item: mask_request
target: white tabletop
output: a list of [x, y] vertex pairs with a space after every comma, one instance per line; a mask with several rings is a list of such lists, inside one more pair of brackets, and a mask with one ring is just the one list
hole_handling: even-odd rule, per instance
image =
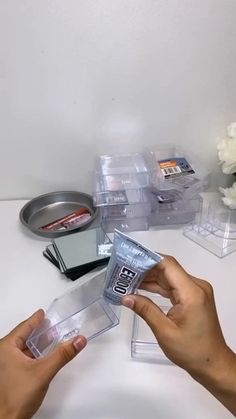
[[[66, 419], [189, 419], [225, 419], [233, 417], [212, 396], [178, 367], [140, 362], [131, 359], [130, 348], [132, 321], [132, 313], [123, 307], [120, 325], [90, 342], [85, 350], [59, 373], [51, 385], [47, 397], [35, 418]], [[0, 335], [6, 334], [9, 330], [39, 307], [46, 308], [55, 296], [59, 295], [74, 284], [59, 273], [41, 254], [48, 242], [24, 230], [18, 220], [18, 214], [25, 201], [0, 201], [1, 234], [0, 239], [1, 274]], [[157, 251], [174, 255], [193, 275], [208, 279], [214, 287], [219, 316], [226, 339], [229, 345], [236, 351], [236, 333], [234, 323], [236, 315], [236, 252], [220, 260], [182, 235], [182, 228], [174, 229], [132, 233], [133, 237]]]

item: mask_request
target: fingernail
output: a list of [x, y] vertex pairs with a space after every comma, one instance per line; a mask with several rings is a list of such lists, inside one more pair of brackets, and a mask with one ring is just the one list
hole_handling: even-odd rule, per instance
[[122, 304], [126, 307], [132, 309], [134, 308], [135, 301], [134, 300], [132, 297], [124, 297], [122, 300]]
[[73, 342], [73, 345], [78, 352], [79, 352], [86, 346], [87, 342], [85, 337], [81, 336], [77, 337]]

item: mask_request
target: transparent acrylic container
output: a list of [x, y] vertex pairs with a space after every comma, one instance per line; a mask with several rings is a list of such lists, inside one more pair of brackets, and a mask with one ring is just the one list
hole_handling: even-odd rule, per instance
[[208, 186], [209, 180], [209, 173], [199, 162], [195, 157], [195, 159], [187, 153], [174, 145], [162, 145], [164, 146], [154, 147], [146, 152], [146, 159], [152, 177], [151, 184], [159, 189], [164, 190], [172, 189], [182, 193], [183, 198], [189, 199], [203, 190]]
[[[152, 331], [145, 321], [138, 315], [134, 314], [133, 323], [132, 335], [131, 342], [131, 357], [136, 360], [153, 362], [158, 363], [163, 363], [173, 365], [173, 363], [167, 358], [158, 344], [156, 339]], [[151, 299], [161, 308], [164, 313], [167, 313], [171, 307], [171, 303], [166, 299], [156, 294], [149, 293], [144, 291], [138, 291], [138, 294], [145, 295]]]
[[103, 191], [99, 189], [99, 185], [100, 184], [96, 183], [95, 188], [93, 195], [94, 205], [98, 207], [101, 206], [107, 206], [122, 205], [120, 204], [126, 205], [147, 202], [148, 198], [147, 196], [147, 192], [146, 188], [132, 189], [113, 191]]
[[105, 217], [101, 219], [101, 225], [105, 232], [108, 233], [113, 233], [115, 228], [116, 229], [117, 229], [124, 232], [139, 231], [145, 231], [149, 229], [149, 224], [148, 217], [126, 218], [115, 218], [117, 219], [107, 218]]
[[80, 334], [85, 336], [89, 340], [90, 340], [114, 327], [119, 324], [119, 309], [105, 301], [102, 296], [105, 280], [105, 276], [106, 268], [87, 279], [85, 279], [76, 286], [71, 288], [69, 291], [54, 300], [46, 312], [45, 318], [41, 325], [34, 331], [26, 343], [27, 346], [36, 358], [45, 356], [51, 352], [60, 343], [68, 340]]
[[186, 224], [190, 222], [195, 219], [196, 213], [202, 210], [202, 203], [203, 201], [200, 195], [198, 195], [188, 200], [179, 198], [174, 201], [170, 202], [166, 201], [167, 202], [159, 202], [157, 210], [152, 212], [149, 217], [149, 226], [163, 225]]
[[97, 163], [97, 169], [103, 176], [110, 175], [115, 175], [136, 173], [139, 174], [147, 173], [148, 171], [144, 157], [142, 153], [127, 153], [129, 154], [107, 155], [102, 155], [98, 158]]
[[135, 189], [147, 187], [150, 182], [150, 173], [149, 168], [142, 153], [129, 153], [131, 154], [109, 155], [102, 155], [97, 160], [95, 170], [96, 190], [101, 192], [112, 191], [117, 191], [129, 189]]
[[123, 219], [132, 218], [147, 217], [151, 212], [151, 204], [149, 203], [138, 203], [140, 204], [120, 205], [103, 207], [100, 212], [103, 219], [118, 219], [125, 218]]
[[195, 220], [185, 228], [183, 234], [204, 248], [221, 258], [236, 250], [236, 210], [232, 210], [225, 206], [220, 198], [218, 197], [211, 200], [208, 204], [203, 207], [201, 212], [197, 214]]

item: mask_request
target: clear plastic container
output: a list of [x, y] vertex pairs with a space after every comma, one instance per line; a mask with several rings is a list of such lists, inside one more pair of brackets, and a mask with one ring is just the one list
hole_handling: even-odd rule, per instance
[[105, 232], [108, 233], [113, 233], [115, 228], [116, 229], [117, 229], [124, 232], [139, 231], [145, 231], [149, 229], [149, 224], [148, 217], [126, 218], [120, 218], [114, 219], [105, 217], [101, 219], [101, 225]]
[[147, 217], [151, 212], [151, 204], [149, 203], [138, 203], [140, 204], [120, 205], [103, 207], [100, 212], [103, 219], [114, 219], [112, 220], [118, 219], [125, 218], [123, 219], [132, 218]]
[[94, 205], [99, 207], [100, 206], [107, 206], [122, 205], [120, 204], [126, 205], [140, 203], [147, 202], [148, 198], [147, 197], [147, 192], [146, 188], [132, 189], [123, 190], [115, 191], [101, 191], [99, 188], [99, 184], [96, 184], [95, 188], [95, 192], [93, 194]]
[[132, 189], [144, 188], [148, 186], [149, 184], [149, 174], [147, 173], [135, 174], [129, 174], [111, 175], [101, 176], [97, 171], [95, 174], [96, 181], [99, 185], [100, 191], [116, 191]]
[[152, 174], [152, 184], [160, 190], [164, 190], [173, 189], [182, 193], [184, 199], [189, 199], [206, 188], [209, 181], [209, 172], [200, 164], [198, 160], [193, 158], [187, 153], [174, 145], [162, 145], [164, 146], [154, 147], [146, 153], [146, 160], [148, 163], [149, 169]]
[[140, 153], [129, 153], [131, 154], [109, 155], [102, 155], [97, 160], [95, 171], [96, 191], [104, 192], [109, 191], [117, 191], [129, 189], [135, 189], [147, 187], [150, 182], [150, 173], [148, 165], [146, 163], [144, 155]]
[[142, 153], [127, 153], [129, 154], [107, 155], [103, 155], [98, 158], [97, 165], [97, 169], [103, 176], [110, 175], [130, 174], [135, 173], [140, 174], [147, 173], [148, 171], [144, 157]]
[[179, 198], [179, 199], [168, 201], [167, 197], [166, 200], [162, 202], [159, 202], [157, 210], [152, 212], [149, 217], [149, 222], [150, 226], [163, 225], [185, 224], [191, 222], [195, 217], [197, 212], [201, 211], [203, 199], [198, 195], [193, 198], [188, 200]]
[[36, 358], [45, 356], [51, 352], [60, 343], [68, 340], [80, 334], [85, 336], [89, 340], [90, 340], [119, 324], [119, 308], [108, 303], [102, 298], [105, 279], [105, 268], [88, 279], [85, 279], [76, 286], [72, 288], [67, 292], [54, 300], [46, 312], [45, 318], [41, 325], [34, 331], [26, 343], [27, 346]]
[[201, 212], [197, 214], [195, 220], [185, 228], [183, 234], [204, 248], [221, 258], [236, 250], [236, 210], [232, 210], [225, 206], [220, 198], [218, 197], [212, 200], [207, 205], [203, 207]]
[[[133, 359], [137, 360], [168, 364], [173, 365], [171, 361], [167, 358], [158, 344], [156, 339], [152, 331], [145, 321], [138, 315], [134, 314], [131, 344], [131, 355]], [[170, 301], [158, 295], [142, 291], [138, 291], [138, 293], [146, 296], [153, 300], [166, 314], [171, 307]]]

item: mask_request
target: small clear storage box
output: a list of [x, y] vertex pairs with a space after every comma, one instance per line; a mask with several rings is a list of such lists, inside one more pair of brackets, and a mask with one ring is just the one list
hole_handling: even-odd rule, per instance
[[197, 214], [195, 220], [185, 228], [183, 234], [204, 248], [221, 258], [236, 250], [236, 209], [231, 209], [223, 204], [222, 200], [218, 197], [214, 197], [211, 201], [204, 205], [201, 212]]
[[115, 206], [103, 207], [101, 210], [101, 224], [103, 228], [107, 233], [112, 232], [116, 227], [122, 231], [145, 230], [149, 229], [148, 217], [151, 212], [151, 206], [148, 202], [144, 204], [139, 204]]
[[171, 189], [182, 194], [183, 198], [188, 199], [192, 198], [195, 195], [202, 191], [207, 187], [209, 180], [209, 172], [200, 164], [198, 160], [193, 158], [187, 153], [174, 145], [162, 145], [164, 146], [154, 147], [146, 152], [146, 159], [150, 168], [150, 172], [152, 175], [152, 185], [163, 191]]
[[149, 226], [148, 217], [151, 212], [150, 194], [149, 191], [151, 177], [149, 167], [146, 161], [145, 155], [141, 153], [128, 153], [130, 154], [106, 155], [102, 155], [97, 159], [95, 173], [95, 183], [93, 197], [95, 205], [100, 207], [101, 225], [105, 232], [110, 233], [116, 228], [122, 231], [148, 230]]
[[61, 296], [54, 300], [46, 312], [45, 319], [38, 328], [34, 330], [27, 342], [27, 346], [36, 358], [45, 356], [51, 352], [60, 343], [68, 340], [78, 335], [83, 335], [90, 340], [116, 326], [119, 324], [119, 307], [109, 304], [103, 297], [103, 290], [105, 282], [105, 276], [106, 268], [85, 279], [84, 280]]
[[149, 229], [149, 224], [148, 217], [125, 218], [110, 218], [102, 217], [101, 220], [101, 225], [105, 232], [108, 233], [113, 233], [115, 228], [116, 229], [117, 229], [124, 232], [139, 231], [145, 231]]
[[93, 194], [94, 205], [98, 207], [106, 206], [125, 205], [140, 203], [144, 203], [147, 202], [148, 198], [147, 196], [148, 192], [146, 188], [130, 189], [126, 189], [115, 191], [102, 191], [96, 181], [95, 190]]
[[96, 185], [95, 189], [96, 193], [110, 191], [120, 191], [128, 189], [138, 189], [147, 187], [150, 183], [150, 171], [148, 166], [142, 153], [129, 153], [131, 154], [108, 155], [102, 155], [97, 160], [95, 170], [95, 181]]
[[112, 219], [129, 218], [148, 217], [151, 212], [151, 204], [149, 203], [142, 203], [144, 204], [138, 203], [140, 204], [120, 205], [114, 206], [110, 206], [102, 208], [100, 212], [102, 213], [103, 218]]
[[[167, 197], [164, 201], [159, 201], [158, 205], [158, 209], [152, 212], [149, 217], [149, 226], [163, 225], [186, 224], [191, 222], [195, 217], [197, 212], [201, 211], [203, 199], [200, 195], [196, 195], [196, 196], [190, 199], [185, 199], [180, 196], [177, 200], [176, 194], [172, 196], [174, 197], [168, 201]], [[159, 199], [155, 197], [155, 194], [153, 194], [156, 200]], [[172, 195], [168, 195], [171, 197]]]
[[[133, 321], [133, 325], [131, 343], [131, 357], [136, 360], [153, 362], [158, 363], [163, 363], [173, 365], [173, 364], [166, 356], [158, 344], [156, 339], [152, 331], [145, 321], [141, 317], [134, 313]], [[148, 297], [158, 305], [165, 314], [169, 311], [172, 306], [170, 302], [166, 299], [156, 294], [150, 293], [143, 291], [138, 291], [138, 294], [144, 295]]]

